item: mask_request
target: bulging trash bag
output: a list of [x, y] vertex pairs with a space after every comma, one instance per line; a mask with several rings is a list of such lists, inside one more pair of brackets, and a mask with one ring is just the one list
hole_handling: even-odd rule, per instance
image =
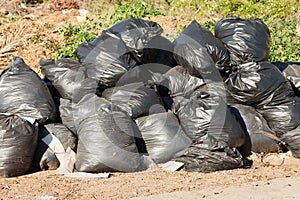
[[228, 17], [221, 20], [217, 22], [214, 30], [215, 32], [215, 36], [221, 40], [225, 45], [229, 52], [230, 60], [233, 65], [237, 65], [248, 62], [267, 61], [269, 56], [270, 48], [270, 32], [266, 24], [261, 20], [256, 18], [244, 19], [237, 17]]
[[300, 93], [300, 62], [272, 62], [282, 73], [293, 85], [297, 90], [298, 94]]
[[197, 77], [202, 78], [207, 81], [211, 81], [215, 82], [218, 81], [222, 81], [223, 79], [220, 73], [216, 67], [216, 65], [214, 61], [207, 51], [205, 46], [204, 48], [201, 44], [200, 44], [194, 41], [188, 40], [183, 40], [181, 41], [176, 43], [174, 47], [174, 55], [175, 59], [177, 62], [177, 64], [187, 69], [190, 74]]
[[148, 43], [152, 38], [161, 34], [163, 30], [157, 23], [140, 19], [132, 18], [115, 25], [102, 32], [101, 36], [90, 42], [82, 44], [77, 47], [77, 54], [81, 63], [87, 68], [88, 77], [99, 80], [100, 84], [106, 86], [114, 86], [121, 76], [130, 69], [134, 68], [137, 64], [141, 62], [143, 54], [143, 50]]
[[115, 107], [111, 103], [104, 99], [92, 94], [88, 94], [82, 98], [80, 102], [74, 106], [75, 118], [75, 122], [78, 133], [78, 139], [77, 158], [75, 166], [78, 171], [89, 172], [99, 172], [118, 171], [131, 172], [138, 171], [141, 163], [141, 157], [139, 154], [134, 137], [140, 135], [138, 127], [126, 113]]
[[277, 137], [275, 132], [269, 128], [267, 121], [264, 119], [262, 115], [258, 113], [255, 109], [249, 106], [239, 104], [235, 104], [232, 106], [239, 110], [239, 112], [246, 126], [248, 132], [251, 138], [252, 147], [252, 151], [258, 153], [262, 152], [267, 153], [278, 152], [282, 150], [283, 144], [283, 142]]
[[63, 124], [76, 135], [77, 135], [77, 130], [75, 126], [74, 116], [73, 109], [73, 102], [70, 100], [61, 98], [59, 108], [60, 116], [62, 123]]
[[138, 62], [142, 62], [143, 52], [144, 48], [148, 45], [151, 40], [156, 37], [161, 35], [163, 31], [162, 27], [157, 23], [152, 21], [135, 18], [131, 18], [129, 19], [124, 21], [117, 24], [106, 30], [106, 31], [115, 35], [121, 39], [129, 50], [133, 56]]
[[192, 93], [200, 87], [204, 85], [205, 85], [205, 81], [203, 79], [190, 75], [187, 69], [186, 69], [181, 66], [176, 66], [164, 74], [162, 79], [159, 84], [161, 87], [165, 87], [168, 91], [168, 93], [171, 97], [182, 96], [188, 98], [190, 97]]
[[136, 119], [136, 122], [141, 132], [142, 137], [145, 142], [146, 148], [149, 155], [152, 160], [156, 163], [163, 163], [167, 162], [172, 159], [181, 155], [183, 151], [187, 149], [191, 145], [192, 140], [188, 137], [186, 135], [181, 128], [177, 118], [173, 113], [169, 112], [164, 113], [153, 114], [139, 118]]
[[206, 173], [211, 172], [222, 170], [226, 170], [239, 168], [248, 166], [248, 161], [242, 157], [238, 150], [234, 148], [224, 147], [224, 149], [214, 150], [216, 151], [211, 151], [209, 147], [208, 149], [205, 144], [201, 144], [202, 142], [205, 143], [206, 140], [210, 140], [210, 138], [207, 138], [197, 143], [193, 143], [186, 151], [183, 155], [173, 160], [185, 163], [184, 164], [184, 168], [188, 171], [193, 172], [202, 172]]
[[47, 145], [43, 139], [50, 134], [54, 135], [59, 141], [60, 143], [63, 147], [65, 151], [69, 148], [76, 152], [77, 142], [77, 138], [73, 134], [65, 125], [58, 123], [54, 123], [52, 124], [48, 124], [41, 127], [40, 127], [38, 143], [37, 149], [36, 149], [34, 162], [35, 167], [39, 168], [42, 170], [53, 170], [58, 168], [60, 164], [59, 161], [56, 156], [56, 152], [55, 152], [49, 147], [49, 143]]
[[102, 97], [108, 100], [120, 108], [124, 111], [130, 116], [134, 118], [145, 115], [148, 115], [149, 113], [166, 112], [157, 93], [153, 89], [146, 86], [142, 83], [133, 83], [118, 87], [109, 88], [103, 91]]
[[57, 110], [55, 104], [49, 91], [46, 85], [36, 73], [27, 65], [25, 63], [23, 59], [19, 57], [14, 57], [9, 67], [0, 74], [0, 113], [7, 113], [13, 115], [18, 115], [24, 118], [37, 120], [38, 122], [42, 123], [46, 121], [57, 121]]
[[265, 105], [257, 110], [265, 118], [268, 123], [269, 127], [274, 131], [275, 131], [277, 135], [279, 138], [287, 132], [292, 130], [296, 128], [300, 125], [300, 99], [299, 97], [295, 97], [293, 98], [289, 98], [289, 101], [280, 104], [274, 105]]
[[174, 47], [172, 42], [168, 39], [162, 36], [158, 35], [158, 36], [153, 37], [148, 43], [143, 50], [143, 54], [141, 62], [143, 64], [158, 64], [170, 67], [172, 67], [176, 66], [176, 62], [173, 55]]
[[226, 82], [227, 91], [230, 95], [238, 103], [252, 106], [256, 108], [259, 108], [267, 104], [270, 105], [276, 105], [291, 101], [294, 95], [294, 93], [290, 83], [287, 80], [275, 66], [268, 62], [250, 62], [239, 65], [237, 68], [229, 77]]
[[202, 26], [195, 20], [193, 20], [183, 31], [179, 36], [174, 42], [174, 45], [187, 44], [187, 43], [191, 44], [196, 43], [202, 47], [203, 48], [205, 48], [213, 60], [216, 64], [216, 67], [221, 71], [225, 72], [229, 72], [229, 54], [226, 48], [221, 41], [212, 34], [208, 29], [203, 26]]
[[289, 131], [282, 135], [280, 139], [285, 142], [285, 143], [287, 147], [292, 153], [293, 156], [297, 158], [300, 158], [300, 126], [298, 126], [298, 127], [290, 131]]
[[50, 80], [54, 86], [58, 91], [62, 98], [68, 99], [77, 102], [86, 94], [91, 93], [96, 93], [98, 86], [98, 82], [95, 80], [87, 77], [86, 70], [77, 60], [70, 58], [62, 58], [58, 60], [49, 59], [47, 60], [43, 60], [39, 61], [42, 72], [48, 80]]
[[[218, 93], [216, 87], [213, 85], [207, 85], [199, 89], [192, 95], [190, 99], [182, 99], [175, 107], [181, 125], [186, 134], [196, 143], [201, 141], [205, 138], [209, 138], [205, 148], [215, 151], [228, 147], [230, 148], [243, 146], [247, 141], [247, 135], [248, 133], [242, 126], [234, 113]], [[251, 144], [247, 146], [250, 149], [243, 149], [247, 155], [251, 150]]]
[[161, 64], [157, 64], [149, 63], [151, 64], [147, 64], [139, 65], [134, 68], [129, 70], [120, 78], [116, 84], [117, 87], [122, 86], [129, 84], [136, 83], [143, 83], [147, 85], [152, 85], [156, 84], [161, 81], [162, 77], [162, 75], [172, 68], [169, 67]]
[[38, 126], [27, 121], [17, 116], [12, 115], [8, 115], [0, 114], [0, 150], [1, 154], [0, 159], [0, 177], [10, 177], [23, 175], [27, 173], [31, 168], [35, 150], [37, 144], [38, 132]]

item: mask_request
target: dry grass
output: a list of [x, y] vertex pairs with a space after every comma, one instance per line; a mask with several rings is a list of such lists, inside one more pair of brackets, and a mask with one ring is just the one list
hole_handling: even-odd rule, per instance
[[13, 32], [9, 32], [7, 29], [4, 33], [4, 30], [1, 34], [0, 41], [0, 57], [8, 56], [8, 55], [12, 54], [16, 47], [22, 42], [34, 36], [34, 34], [24, 34], [24, 33], [27, 28], [28, 27], [24, 26], [22, 27], [18, 27], [20, 28]]

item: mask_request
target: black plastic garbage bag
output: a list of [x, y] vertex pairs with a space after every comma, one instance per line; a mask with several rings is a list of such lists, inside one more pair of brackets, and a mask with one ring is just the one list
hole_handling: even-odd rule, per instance
[[57, 123], [53, 123], [55, 124], [48, 124], [41, 127], [40, 126], [39, 134], [38, 145], [36, 149], [34, 161], [34, 166], [42, 170], [53, 170], [58, 168], [60, 164], [58, 158], [57, 160], [56, 154], [42, 139], [50, 134], [54, 135], [59, 141], [60, 143], [63, 147], [65, 151], [69, 148], [76, 152], [77, 144], [77, 138], [73, 134], [65, 125]]
[[174, 101], [175, 103], [174, 108], [183, 129], [188, 136], [193, 140], [197, 140], [206, 135], [211, 135], [211, 138], [216, 138], [211, 141], [210, 147], [213, 149], [216, 148], [220, 148], [221, 146], [238, 147], [242, 146], [245, 142], [245, 135], [248, 134], [243, 128], [235, 115], [219, 93], [222, 93], [219, 88], [219, 84], [213, 83], [215, 84], [207, 84], [195, 91], [189, 99], [182, 99], [178, 101], [176, 97]]
[[276, 105], [291, 101], [294, 95], [294, 93], [290, 83], [288, 81], [275, 66], [268, 62], [249, 62], [239, 65], [237, 68], [229, 77], [226, 82], [227, 91], [234, 100], [238, 103], [252, 106], [256, 108], [259, 108], [265, 105]]
[[201, 144], [202, 142], [205, 143], [205, 140], [210, 140], [210, 138], [207, 138], [202, 141], [198, 143], [193, 143], [186, 151], [183, 155], [178, 158], [173, 159], [176, 161], [182, 162], [184, 163], [184, 167], [187, 171], [194, 172], [202, 172], [206, 173], [211, 172], [222, 170], [226, 170], [239, 168], [244, 167], [248, 167], [248, 161], [242, 157], [238, 150], [234, 148], [224, 147], [224, 149], [214, 150], [216, 151], [211, 151], [209, 147], [208, 149], [205, 144]]
[[285, 143], [287, 147], [292, 153], [293, 156], [297, 158], [300, 158], [300, 126], [299, 126], [293, 130], [289, 131], [286, 133], [282, 135], [280, 139], [285, 142]]
[[170, 67], [172, 67], [176, 66], [176, 61], [175, 61], [173, 53], [174, 49], [173, 43], [168, 39], [164, 37], [159, 35], [152, 38], [148, 43], [143, 50], [143, 55], [141, 61], [142, 64], [158, 64]]
[[6, 113], [14, 115], [18, 115], [25, 118], [29, 119], [30, 118], [36, 120], [41, 123], [48, 121], [57, 121], [57, 110], [51, 95], [46, 85], [36, 73], [27, 65], [25, 63], [23, 59], [19, 57], [14, 57], [9, 67], [5, 70], [4, 70], [0, 76], [0, 113]]
[[146, 86], [142, 83], [132, 83], [124, 86], [116, 87], [106, 89], [102, 94], [102, 97], [108, 100], [113, 104], [117, 106], [127, 113], [130, 116], [134, 118], [145, 115], [147, 115], [150, 113], [165, 112], [165, 110], [158, 95], [155, 90]]
[[212, 34], [208, 29], [203, 26], [202, 26], [195, 20], [193, 20], [183, 31], [179, 36], [174, 42], [174, 45], [187, 44], [191, 44], [196, 43], [203, 48], [205, 48], [213, 60], [216, 64], [216, 67], [221, 71], [225, 72], [229, 72], [229, 54], [226, 48], [221, 41]]
[[269, 56], [270, 48], [270, 32], [266, 24], [262, 20], [255, 18], [246, 19], [242, 19], [239, 17], [229, 17], [220, 20], [216, 23], [215, 30], [215, 36], [221, 40], [225, 45], [229, 52], [230, 60], [233, 65], [238, 65], [247, 62], [267, 61]]
[[171, 97], [182, 96], [186, 98], [189, 98], [193, 92], [203, 85], [205, 85], [205, 81], [203, 79], [190, 75], [188, 71], [184, 68], [181, 66], [176, 66], [164, 74], [162, 79], [159, 84], [161, 87], [165, 87]]
[[136, 119], [136, 122], [141, 132], [142, 137], [145, 142], [146, 148], [149, 155], [152, 160], [156, 163], [163, 163], [167, 162], [172, 159], [181, 155], [183, 151], [187, 149], [191, 144], [191, 139], [185, 134], [181, 128], [177, 118], [173, 113], [169, 112], [154, 114]]
[[172, 68], [169, 67], [161, 64], [142, 64], [144, 65], [139, 65], [134, 68], [129, 70], [120, 78], [116, 84], [117, 87], [122, 86], [129, 84], [136, 83], [143, 83], [146, 85], [152, 85], [156, 84], [160, 82], [164, 73], [165, 73]]
[[76, 135], [77, 135], [77, 130], [75, 126], [75, 122], [73, 108], [73, 102], [70, 100], [61, 98], [59, 108], [60, 116], [62, 123], [63, 124]]
[[27, 173], [31, 168], [35, 150], [37, 143], [38, 133], [38, 129], [37, 125], [31, 123], [17, 116], [0, 114], [0, 153], [0, 177], [10, 177], [23, 175]]
[[272, 62], [282, 73], [293, 85], [296, 89], [297, 87], [297, 91], [294, 91], [300, 93], [300, 62]]
[[62, 58], [58, 60], [47, 59], [49, 60], [43, 60], [39, 61], [42, 72], [48, 80], [50, 80], [61, 96], [63, 98], [71, 100], [77, 102], [86, 94], [92, 93], [96, 93], [98, 86], [98, 82], [95, 80], [87, 77], [86, 70], [77, 60], [70, 58]]
[[218, 101], [209, 99], [206, 97], [194, 97], [189, 100], [189, 102], [185, 105], [179, 109], [182, 109], [178, 111], [178, 116], [182, 127], [188, 136], [195, 140], [199, 138], [203, 137], [207, 134], [211, 135], [214, 140], [211, 140], [211, 145], [210, 143], [212, 149], [222, 147], [220, 146], [238, 147], [242, 146], [245, 142], [245, 134], [249, 134], [244, 131], [239, 122], [234, 115], [230, 109], [221, 98]]
[[140, 19], [131, 18], [112, 27], [102, 32], [101, 36], [90, 42], [77, 46], [77, 54], [81, 63], [87, 68], [88, 77], [99, 80], [100, 84], [106, 86], [114, 86], [121, 76], [130, 69], [134, 68], [137, 64], [141, 62], [143, 54], [143, 50], [148, 43], [152, 38], [161, 34], [163, 30], [157, 23]]
[[289, 98], [289, 101], [276, 105], [266, 105], [257, 110], [265, 118], [268, 123], [269, 127], [274, 131], [275, 131], [277, 135], [279, 138], [287, 132], [292, 130], [296, 128], [300, 125], [300, 99], [299, 97], [295, 97], [293, 98]]
[[180, 43], [178, 41], [174, 47], [174, 55], [175, 59], [177, 62], [177, 64], [187, 69], [190, 74], [191, 75], [195, 76], [200, 78], [200, 77], [207, 81], [212, 81], [214, 82], [223, 80], [222, 75], [216, 67], [216, 65], [214, 61], [208, 52], [207, 49], [200, 44], [192, 40], [181, 40]]
[[78, 139], [77, 158], [75, 166], [78, 171], [91, 172], [101, 172], [116, 171], [133, 172], [139, 170], [141, 162], [141, 157], [139, 154], [134, 137], [140, 135], [138, 127], [128, 115], [119, 109], [115, 108], [111, 103], [104, 99], [92, 94], [89, 94], [84, 97], [81, 100], [74, 108], [75, 116], [75, 121], [78, 133]]
[[267, 153], [278, 152], [282, 150], [283, 146], [283, 142], [277, 137], [275, 132], [269, 128], [267, 121], [264, 119], [262, 115], [258, 113], [255, 109], [249, 106], [238, 104], [236, 104], [232, 106], [239, 110], [239, 112], [246, 126], [248, 132], [251, 138], [252, 147], [252, 151], [258, 153], [262, 152]]

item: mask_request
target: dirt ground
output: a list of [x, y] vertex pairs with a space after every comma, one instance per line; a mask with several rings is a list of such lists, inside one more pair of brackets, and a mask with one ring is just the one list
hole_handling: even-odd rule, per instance
[[[277, 178], [300, 177], [300, 159], [289, 157], [285, 159], [283, 165], [278, 165], [282, 162], [280, 156], [276, 154], [269, 157], [270, 163], [262, 163], [258, 158], [253, 158], [254, 162], [253, 166], [249, 169], [241, 169], [222, 171], [211, 173], [190, 173], [183, 171], [172, 172], [163, 170], [155, 170], [138, 173], [112, 173], [111, 177], [106, 179], [96, 178], [98, 179], [86, 178], [78, 179], [55, 175], [53, 171], [46, 171], [34, 173], [18, 177], [8, 178], [0, 178], [0, 200], [13, 199], [121, 199], [125, 199], [179, 191], [198, 191], [207, 188], [218, 188], [222, 187], [226, 188], [254, 183], [258, 181], [269, 181]], [[14, 22], [5, 23], [0, 26], [0, 69], [6, 68], [9, 64], [12, 56], [19, 56], [23, 58], [27, 64], [33, 68], [36, 72], [40, 73], [38, 62], [42, 59], [50, 58], [55, 54], [51, 48], [51, 44], [58, 44], [63, 43], [65, 38], [54, 30], [68, 23], [77, 24], [82, 23], [77, 20], [79, 13], [77, 9], [73, 9], [71, 12], [65, 13], [48, 5], [37, 7], [20, 8], [18, 5], [10, 5], [1, 3], [6, 1], [0, 1], [2, 14], [17, 14], [10, 11], [14, 10], [11, 6], [17, 6], [20, 12], [25, 13], [25, 17]], [[178, 17], [155, 17], [150, 20], [157, 21], [165, 30], [165, 34], [176, 31], [178, 24], [185, 25], [189, 23]], [[201, 197], [205, 200], [205, 195]]]
[[[253, 158], [254, 164], [250, 169], [240, 169], [221, 171], [210, 173], [196, 173], [187, 172], [183, 170], [175, 172], [166, 171], [161, 169], [136, 173], [112, 173], [109, 178], [72, 178], [56, 175], [55, 176], [54, 171], [46, 171], [34, 173], [18, 177], [10, 178], [4, 178], [0, 179], [0, 200], [13, 199], [57, 199], [68, 199], [72, 200], [79, 199], [127, 199], [135, 197], [143, 197], [151, 195], [176, 192], [180, 191], [195, 192], [204, 190], [211, 190], [217, 188], [223, 189], [232, 188], [239, 186], [255, 185], [258, 181], [264, 181], [266, 182], [279, 178], [287, 179], [291, 177], [296, 178], [300, 178], [300, 159], [289, 157], [285, 159], [282, 165], [280, 155], [272, 154], [267, 159], [265, 165], [259, 159]], [[205, 199], [204, 193], [199, 199]], [[219, 195], [219, 192], [214, 192], [213, 195]], [[284, 192], [280, 197], [285, 197]]]

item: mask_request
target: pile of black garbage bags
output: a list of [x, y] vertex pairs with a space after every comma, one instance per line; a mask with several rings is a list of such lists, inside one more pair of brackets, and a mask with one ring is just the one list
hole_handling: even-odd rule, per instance
[[66, 57], [56, 60], [40, 60], [40, 67], [44, 77], [40, 78], [20, 57], [14, 57], [9, 67], [3, 71], [0, 76], [0, 177], [18, 176], [27, 173], [32, 169], [45, 170], [59, 168], [59, 154], [72, 150], [76, 153], [75, 170], [83, 172], [110, 172], [114, 171], [133, 172], [145, 170], [152, 165], [174, 161], [182, 162], [186, 171], [208, 172], [252, 166], [247, 157], [253, 152], [274, 152], [291, 151], [294, 157], [300, 158], [300, 100], [298, 96], [300, 87], [300, 62], [268, 62], [270, 47], [270, 33], [268, 27], [259, 19], [242, 19], [238, 17], [230, 17], [218, 20], [213, 33], [193, 20], [173, 42], [162, 36], [163, 30], [159, 24], [147, 20], [132, 18], [115, 25], [105, 31], [95, 40], [79, 45], [77, 49], [78, 59]]

